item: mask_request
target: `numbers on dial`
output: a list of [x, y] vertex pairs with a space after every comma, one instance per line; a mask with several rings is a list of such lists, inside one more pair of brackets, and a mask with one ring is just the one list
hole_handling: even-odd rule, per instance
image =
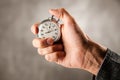
[[57, 24], [57, 23], [50, 21], [46, 21], [44, 22], [41, 24], [40, 24], [38, 28], [39, 28], [38, 37], [41, 38], [49, 38], [50, 37], [54, 39], [55, 42], [60, 36], [60, 30], [58, 25]]
[[57, 38], [54, 36], [53, 36], [52, 35], [53, 39]]
[[47, 22], [46, 24], [45, 22], [45, 26], [48, 26]]
[[55, 35], [58, 35], [57, 31], [56, 33], [55, 31]]

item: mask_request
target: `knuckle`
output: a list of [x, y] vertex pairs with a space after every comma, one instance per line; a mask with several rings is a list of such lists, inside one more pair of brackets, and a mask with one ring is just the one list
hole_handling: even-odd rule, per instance
[[63, 49], [63, 47], [60, 43], [59, 48], [62, 49]]
[[62, 50], [62, 45], [58, 44], [56, 45], [55, 45], [48, 47], [48, 50], [50, 53], [58, 51], [58, 50]]
[[42, 41], [40, 39], [39, 44], [39, 48], [43, 48], [43, 46], [44, 46]]
[[58, 51], [63, 49], [63, 46], [61, 44], [57, 44], [59, 45], [56, 45], [54, 49], [57, 51], [58, 49]]
[[53, 46], [52, 46], [48, 48], [49, 52], [54, 52], [55, 51], [55, 47]]
[[40, 48], [44, 48], [48, 46], [46, 39], [40, 39], [39, 44], [40, 44]]
[[41, 50], [42, 54], [43, 55], [45, 55], [51, 52], [47, 51], [49, 50], [44, 49]]
[[57, 61], [58, 59], [58, 53], [56, 51], [54, 54], [53, 61]]
[[49, 53], [49, 51], [45, 49], [42, 49], [38, 48], [38, 53], [41, 55], [45, 55]]
[[54, 54], [53, 55], [55, 59], [58, 58], [58, 52], [54, 52]]

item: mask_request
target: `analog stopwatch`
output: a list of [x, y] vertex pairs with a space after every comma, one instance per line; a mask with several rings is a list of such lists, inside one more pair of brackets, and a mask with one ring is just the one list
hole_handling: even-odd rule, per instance
[[59, 18], [57, 21], [54, 17], [53, 15], [52, 17], [42, 21], [38, 27], [38, 35], [37, 33], [38, 38], [52, 38], [54, 41], [55, 42], [59, 40], [61, 35], [59, 23], [58, 24]]

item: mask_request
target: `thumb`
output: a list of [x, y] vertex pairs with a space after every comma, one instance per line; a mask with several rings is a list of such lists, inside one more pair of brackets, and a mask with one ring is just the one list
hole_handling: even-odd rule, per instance
[[59, 8], [61, 9], [51, 9], [49, 10], [50, 14], [51, 14], [57, 17], [58, 18], [60, 18], [64, 23], [69, 22], [70, 22], [70, 23], [74, 21], [73, 17], [63, 8]]

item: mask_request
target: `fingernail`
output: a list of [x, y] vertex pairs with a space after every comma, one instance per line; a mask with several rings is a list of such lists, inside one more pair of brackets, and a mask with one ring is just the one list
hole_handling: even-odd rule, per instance
[[50, 9], [52, 11], [55, 9]]
[[57, 10], [55, 9], [49, 9], [52, 11]]
[[51, 58], [47, 55], [45, 55], [45, 59], [49, 61], [50, 59]]
[[48, 11], [53, 12], [57, 10], [58, 9], [51, 9]]
[[47, 44], [50, 45], [52, 45], [54, 41], [53, 40], [52, 38], [48, 38], [47, 40]]
[[34, 39], [33, 42], [32, 42], [34, 47], [37, 47], [39, 43], [40, 42], [36, 39]]

